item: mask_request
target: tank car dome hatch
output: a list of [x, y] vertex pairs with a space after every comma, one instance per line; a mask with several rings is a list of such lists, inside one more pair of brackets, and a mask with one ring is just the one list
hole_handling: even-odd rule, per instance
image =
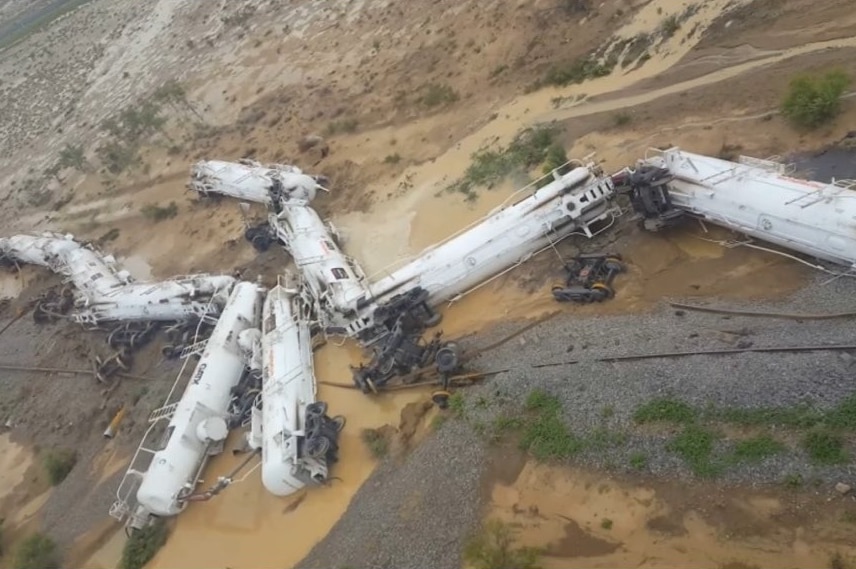
[[221, 442], [227, 438], [229, 430], [225, 420], [220, 417], [209, 417], [198, 424], [196, 434], [200, 441], [206, 444]]

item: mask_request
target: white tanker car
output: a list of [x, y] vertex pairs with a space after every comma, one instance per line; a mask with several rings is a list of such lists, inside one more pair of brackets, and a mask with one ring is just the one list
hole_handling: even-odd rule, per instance
[[419, 301], [430, 307], [455, 300], [470, 291], [515, 267], [575, 232], [592, 238], [594, 225], [611, 220], [621, 212], [609, 203], [616, 193], [611, 178], [605, 176], [592, 164], [578, 166], [562, 176], [554, 171], [554, 180], [513, 204], [501, 207], [470, 226], [422, 252], [411, 262], [376, 280], [372, 279], [369, 287], [372, 304], [347, 325], [345, 334], [370, 344], [377, 337], [375, 308], [414, 290], [420, 290]]
[[46, 233], [39, 235], [19, 235], [0, 239], [0, 259], [7, 264], [19, 262], [35, 264], [49, 268], [63, 276], [74, 285], [74, 320], [83, 324], [96, 325], [105, 321], [179, 321], [218, 313], [235, 279], [229, 276], [194, 275], [155, 283], [134, 283], [128, 272], [117, 268], [115, 259], [77, 241], [70, 235]]
[[[151, 516], [174, 516], [185, 508], [208, 458], [221, 452], [228, 433], [228, 413], [232, 399], [232, 393], [245, 371], [250, 355], [238, 344], [243, 331], [258, 329], [263, 290], [256, 284], [242, 281], [235, 286], [179, 401], [153, 412], [152, 422], [119, 487], [116, 501], [111, 508], [111, 515], [121, 520], [130, 514], [129, 526], [138, 528], [146, 524]], [[166, 419], [168, 423], [162, 437], [154, 429]], [[148, 448], [149, 439], [160, 440], [155, 448]]]
[[312, 192], [309, 200], [314, 198], [315, 192], [318, 187], [316, 179], [303, 173], [299, 168], [290, 165], [274, 164], [266, 166], [252, 160], [244, 159], [237, 162], [217, 161], [199, 161], [191, 167], [191, 178], [187, 188], [207, 197], [223, 195], [257, 203], [261, 203], [274, 208], [278, 207], [278, 202], [284, 198], [288, 199], [292, 191], [297, 187], [304, 191]]
[[304, 303], [297, 289], [279, 284], [269, 292], [263, 307], [261, 346], [262, 390], [253, 409], [248, 443], [251, 448], [260, 449], [262, 454], [261, 473], [263, 486], [274, 495], [287, 496], [310, 484], [320, 484], [327, 480], [329, 466], [337, 460], [338, 435], [344, 425], [343, 417], [330, 418], [326, 415], [327, 403], [317, 401], [310, 327], [310, 307]]
[[341, 325], [357, 316], [357, 310], [365, 305], [369, 294], [364, 274], [358, 264], [342, 252], [331, 236], [331, 231], [316, 212], [306, 203], [285, 202], [281, 203], [281, 212], [269, 215], [269, 223], [277, 238], [290, 253], [308, 289], [316, 303], [320, 318], [328, 326], [333, 323]]
[[615, 176], [617, 183], [627, 183], [631, 188], [634, 208], [645, 217], [645, 227], [654, 230], [670, 225], [679, 219], [681, 213], [686, 213], [764, 241], [853, 269], [856, 265], [856, 181], [842, 180], [827, 184], [788, 177], [785, 165], [777, 162], [744, 157], [737, 163], [671, 148], [639, 161], [635, 170], [627, 170]]

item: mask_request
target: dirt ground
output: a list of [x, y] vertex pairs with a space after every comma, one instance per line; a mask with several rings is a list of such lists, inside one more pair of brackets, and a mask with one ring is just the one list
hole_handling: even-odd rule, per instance
[[853, 501], [819, 499], [822, 494], [777, 488], [733, 488], [702, 481], [688, 485], [647, 476], [597, 472], [556, 467], [528, 461], [513, 444], [495, 448], [491, 466], [483, 480], [489, 520], [500, 520], [513, 528], [518, 545], [542, 549], [541, 565], [547, 569], [581, 567], [621, 567], [625, 566], [739, 568], [785, 566], [828, 567], [833, 559], [853, 559], [852, 526], [840, 521], [853, 515]]
[[[246, 157], [293, 164], [330, 178], [332, 191], [315, 204], [342, 230], [346, 250], [372, 274], [443, 238], [501, 203], [515, 187], [513, 181], [480, 193], [474, 204], [442, 190], [464, 172], [475, 149], [507, 142], [523, 127], [555, 120], [570, 156], [595, 155], [608, 171], [630, 164], [652, 146], [678, 145], [697, 153], [780, 156], [822, 148], [843, 138], [856, 118], [856, 106], [847, 98], [841, 119], [810, 134], [796, 131], [775, 113], [785, 86], [796, 73], [841, 68], [856, 77], [856, 11], [846, 0], [710, 1], [696, 5], [658, 0], [619, 0], [601, 3], [548, 0], [390, 3], [368, 0], [327, 7], [308, 1], [287, 3], [157, 1], [143, 8], [129, 0], [91, 0], [0, 53], [0, 193], [2, 234], [56, 228], [95, 241], [150, 279], [202, 271], [242, 274], [272, 283], [289, 258], [278, 248], [259, 256], [242, 237], [244, 218], [235, 202], [199, 200], [184, 190], [192, 161]], [[0, 518], [6, 517], [5, 546], [40, 525], [72, 552], [72, 566], [109, 566], [111, 557], [88, 560], [113, 536], [104, 519], [120, 474], [153, 408], [160, 404], [178, 369], [161, 358], [157, 341], [135, 357], [134, 373], [153, 379], [144, 384], [128, 381], [106, 398], [90, 377], [3, 375], [0, 420], [11, 422], [11, 440], [37, 455], [13, 491], [0, 497]], [[263, 544], [281, 531], [304, 531], [305, 544], [278, 552], [278, 566], [296, 563], [327, 533], [375, 466], [360, 439], [359, 430], [396, 422], [408, 397], [365, 402], [361, 396], [327, 387], [320, 394], [351, 419], [344, 438], [346, 484], [307, 495], [283, 522], [284, 503], [267, 500], [258, 482], [249, 480], [216, 504], [194, 505], [177, 523], [172, 540], [152, 565], [171, 568], [212, 535], [223, 542], [192, 563], [221, 562], [224, 549], [255, 546], [253, 557], [227, 557], [236, 566], [268, 562]], [[725, 249], [699, 238], [729, 239], [726, 231], [703, 235], [693, 228], [664, 238], [640, 233], [625, 222], [605, 243], [623, 252], [630, 264], [619, 299], [584, 311], [644, 312], [665, 296], [776, 298], [806, 284], [809, 270], [787, 260], [744, 249]], [[547, 292], [559, 274], [557, 257], [549, 253], [450, 307], [444, 328], [448, 336], [471, 334], [496, 321], [538, 317], [558, 310]], [[158, 86], [173, 78], [185, 85], [187, 105], [165, 108], [167, 123], [143, 142], [138, 165], [113, 175], [99, 164], [96, 148], [106, 140], [102, 123], [128, 105], [147, 100]], [[38, 329], [26, 316], [0, 335], [2, 362], [86, 369], [92, 350], [107, 350], [101, 337], [61, 323]], [[529, 89], [551, 66], [575, 61], [593, 51], [645, 34], [644, 50], [627, 51], [611, 75], [564, 88]], [[38, 454], [53, 447], [77, 448], [80, 462], [66, 481], [48, 493]], [[21, 282], [4, 280], [2, 290], [23, 291], [0, 312], [3, 325], [43, 289], [57, 283], [40, 271], [24, 269]], [[347, 363], [359, 360], [358, 352], [330, 346], [319, 357], [319, 380], [347, 383]], [[81, 143], [88, 165], [43, 175], [67, 143]], [[100, 435], [116, 408], [133, 400], [133, 409], [117, 439], [106, 443]], [[156, 222], [142, 214], [145, 205], [177, 203], [176, 216]], [[616, 520], [611, 539], [646, 544], [652, 536], [621, 533], [634, 522]], [[310, 133], [323, 136], [331, 152], [323, 157], [316, 148], [301, 152], [298, 141]], [[519, 492], [540, 478], [563, 475], [528, 465]], [[602, 243], [568, 242], [558, 250], [564, 256]], [[662, 33], [664, 20], [673, 15], [682, 23], [670, 36]], [[212, 473], [228, 471], [230, 456], [212, 464]], [[768, 560], [750, 555], [739, 562], [764, 565]], [[673, 506], [678, 499], [650, 498]], [[20, 6], [9, 2], [5, 18]], [[711, 527], [731, 527], [726, 518]], [[693, 551], [688, 541], [673, 546]]]

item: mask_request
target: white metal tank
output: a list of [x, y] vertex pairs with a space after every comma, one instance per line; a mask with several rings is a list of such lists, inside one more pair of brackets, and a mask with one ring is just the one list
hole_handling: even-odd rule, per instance
[[217, 315], [225, 302], [235, 281], [234, 277], [223, 275], [195, 275], [152, 283], [135, 283], [113, 290], [109, 294], [94, 297], [86, 302], [73, 317], [77, 322], [88, 324], [97, 324], [103, 321], [177, 321], [200, 318], [206, 315]]
[[[618, 210], [608, 203], [615, 194], [611, 178], [595, 174], [594, 166], [581, 166], [570, 171], [511, 205], [503, 206], [443, 241], [423, 251], [412, 261], [380, 278], [370, 277], [370, 295], [376, 305], [418, 286], [428, 291], [428, 304], [436, 305], [456, 299], [461, 295], [524, 262], [537, 253], [575, 232], [591, 236], [589, 225], [618, 214]], [[372, 324], [369, 310], [349, 325], [348, 335], [353, 336]]]
[[778, 162], [742, 157], [740, 164], [673, 148], [641, 161], [645, 164], [667, 168], [675, 178], [667, 184], [673, 205], [715, 223], [792, 250], [849, 267], [856, 265], [856, 181], [842, 180], [828, 184], [789, 177], [785, 165]]
[[236, 162], [214, 160], [198, 162], [192, 166], [189, 188], [203, 195], [219, 194], [270, 206], [275, 204], [284, 190], [300, 187], [299, 198], [311, 201], [315, 196], [316, 183], [313, 178], [302, 173], [299, 168], [289, 165], [274, 164], [266, 166], [251, 160], [243, 160]]
[[107, 294], [129, 282], [131, 278], [116, 271], [115, 260], [112, 256], [100, 254], [90, 246], [75, 241], [72, 235], [63, 235], [51, 233], [44, 233], [37, 235], [19, 235], [0, 239], [0, 255], [17, 262], [44, 266], [68, 278], [83, 297], [90, 298]]
[[238, 338], [242, 331], [258, 326], [263, 290], [256, 284], [242, 281], [234, 287], [227, 303], [167, 427], [165, 436], [166, 442], [162, 449], [155, 453], [136, 494], [137, 503], [146, 513], [161, 516], [172, 516], [182, 511], [186, 504], [182, 499], [192, 491], [208, 455], [220, 452], [227, 434], [226, 423], [232, 388], [238, 384], [246, 365], [246, 356], [238, 346]]
[[369, 295], [363, 271], [354, 260], [344, 254], [334, 241], [330, 230], [313, 208], [300, 203], [283, 202], [280, 214], [270, 214], [269, 223], [292, 257], [307, 287], [320, 306], [325, 320], [335, 320], [345, 316], [352, 317], [359, 306]]
[[279, 284], [268, 293], [263, 309], [263, 333], [260, 341], [262, 382], [260, 399], [252, 410], [251, 429], [247, 437], [250, 447], [262, 450], [261, 476], [264, 487], [275, 496], [287, 496], [310, 484], [323, 483], [328, 477], [329, 460], [336, 460], [338, 434], [345, 422], [340, 418], [329, 419], [326, 415], [326, 404], [317, 401], [310, 327], [310, 307], [304, 303], [297, 287]]

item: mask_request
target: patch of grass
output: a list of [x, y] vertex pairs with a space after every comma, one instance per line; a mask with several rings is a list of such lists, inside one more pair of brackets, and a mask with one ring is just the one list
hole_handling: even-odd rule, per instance
[[58, 164], [60, 168], [70, 167], [82, 171], [86, 168], [86, 161], [82, 145], [78, 145], [67, 144], [60, 152]]
[[14, 554], [13, 568], [18, 569], [60, 569], [59, 557], [56, 545], [50, 537], [40, 533], [36, 533], [31, 535], [21, 542]]
[[843, 522], [852, 524], [856, 524], [856, 511], [850, 510], [852, 511], [847, 511], [843, 513], [841, 518]]
[[525, 410], [548, 414], [557, 414], [561, 409], [561, 404], [558, 398], [540, 389], [535, 389], [529, 394], [525, 403]]
[[101, 162], [108, 171], [113, 174], [118, 174], [138, 163], [138, 147], [134, 144], [124, 143], [120, 141], [110, 141], [98, 147], [97, 153]]
[[794, 78], [791, 82], [787, 93], [782, 101], [781, 112], [791, 123], [800, 128], [815, 128], [834, 119], [840, 112], [841, 105], [840, 98], [845, 92], [850, 82], [850, 78], [845, 72], [835, 70], [829, 72], [822, 76], [801, 76]]
[[612, 418], [615, 414], [615, 410], [613, 405], [605, 405], [601, 410], [601, 417], [605, 419]]
[[636, 470], [643, 470], [647, 465], [648, 461], [647, 457], [644, 453], [640, 452], [636, 452], [631, 455], [629, 459], [629, 463], [632, 468]]
[[771, 456], [784, 452], [786, 447], [780, 442], [767, 435], [761, 435], [739, 441], [736, 445], [733, 452], [733, 456], [736, 461], [747, 462], [759, 462]]
[[620, 112], [613, 116], [613, 121], [615, 126], [618, 127], [626, 126], [632, 122], [632, 117], [629, 113], [625, 112]]
[[502, 415], [495, 418], [493, 422], [493, 428], [494, 432], [500, 435], [510, 432], [518, 432], [526, 425], [523, 419], [519, 417], [507, 416]]
[[360, 123], [356, 118], [346, 118], [339, 120], [333, 121], [328, 124], [325, 130], [326, 134], [330, 136], [341, 133], [355, 133]]
[[717, 433], [696, 424], [691, 423], [666, 446], [668, 450], [680, 456], [690, 467], [696, 475], [704, 477], [716, 476], [721, 467], [713, 461], [712, 456], [713, 448]]
[[460, 392], [454, 392], [449, 398], [449, 404], [448, 408], [453, 415], [457, 417], [461, 417], [465, 416], [466, 412], [466, 402], [463, 396]]
[[798, 489], [802, 487], [804, 483], [804, 479], [802, 475], [798, 473], [790, 473], [783, 478], [783, 484], [787, 487], [793, 489]]
[[[561, 175], [566, 174], [570, 169], [566, 163], [568, 160], [564, 146], [557, 143], [553, 143], [548, 148], [545, 154], [544, 160], [544, 164], [542, 168], [542, 173], [546, 175], [552, 173], [555, 169]], [[552, 178], [549, 177], [544, 179], [544, 185], [553, 181]]]
[[155, 555], [166, 542], [168, 537], [168, 531], [165, 522], [161, 519], [157, 519], [143, 529], [134, 532], [125, 543], [120, 562], [119, 569], [142, 569]]
[[845, 399], [831, 410], [827, 412], [823, 418], [823, 424], [832, 429], [839, 429], [856, 430], [856, 393]]
[[607, 518], [603, 518], [601, 521], [601, 528], [605, 530], [610, 530], [613, 526], [613, 522], [611, 519]]
[[561, 404], [557, 398], [540, 390], [534, 390], [527, 399], [525, 408], [531, 415], [526, 422], [520, 444], [521, 448], [528, 450], [537, 460], [560, 459], [569, 457], [583, 450], [584, 443], [572, 434], [560, 416]]
[[695, 421], [698, 415], [697, 411], [689, 405], [681, 401], [669, 398], [661, 398], [652, 400], [638, 407], [634, 415], [634, 420], [638, 423], [645, 423], [664, 422], [680, 424], [687, 424]]
[[172, 218], [176, 216], [178, 212], [177, 204], [173, 201], [166, 206], [159, 206], [155, 204], [147, 204], [141, 208], [141, 214], [146, 218], [152, 221], [157, 222]]
[[552, 66], [541, 79], [531, 86], [529, 90], [533, 91], [548, 86], [564, 87], [573, 84], [580, 84], [587, 80], [607, 76], [612, 72], [615, 66], [615, 62], [611, 60], [601, 64], [593, 56], [588, 56], [569, 63]]
[[460, 97], [458, 93], [450, 86], [446, 84], [431, 83], [423, 87], [423, 94], [419, 97], [418, 102], [426, 107], [431, 108], [447, 105], [458, 101]]
[[55, 486], [60, 484], [68, 475], [77, 463], [77, 456], [76, 452], [66, 449], [54, 449], [49, 451], [44, 455], [43, 462], [50, 483]]
[[812, 463], [819, 465], [831, 465], [847, 463], [849, 461], [849, 457], [844, 447], [844, 442], [842, 437], [835, 433], [825, 429], [817, 429], [806, 434], [802, 442], [804, 448], [808, 454]]
[[466, 564], [473, 569], [500, 569], [504, 568], [525, 569], [540, 569], [538, 561], [541, 551], [535, 548], [527, 547], [515, 547], [512, 529], [506, 524], [498, 520], [489, 520], [484, 525], [480, 532], [469, 539], [465, 545], [463, 557]]
[[393, 165], [397, 164], [401, 161], [401, 157], [398, 153], [394, 153], [394, 154], [387, 155], [384, 160], [384, 163]]
[[386, 456], [389, 451], [389, 441], [380, 433], [374, 429], [363, 429], [361, 436], [362, 440], [367, 446], [374, 457], [380, 459]]
[[522, 131], [507, 147], [496, 150], [482, 149], [472, 155], [472, 162], [468, 167], [462, 178], [448, 187], [446, 191], [459, 192], [467, 196], [475, 196], [475, 189], [479, 187], [492, 188], [503, 180], [514, 171], [527, 170], [540, 164], [546, 160], [549, 149], [554, 145], [557, 131], [551, 127], [540, 126]]

